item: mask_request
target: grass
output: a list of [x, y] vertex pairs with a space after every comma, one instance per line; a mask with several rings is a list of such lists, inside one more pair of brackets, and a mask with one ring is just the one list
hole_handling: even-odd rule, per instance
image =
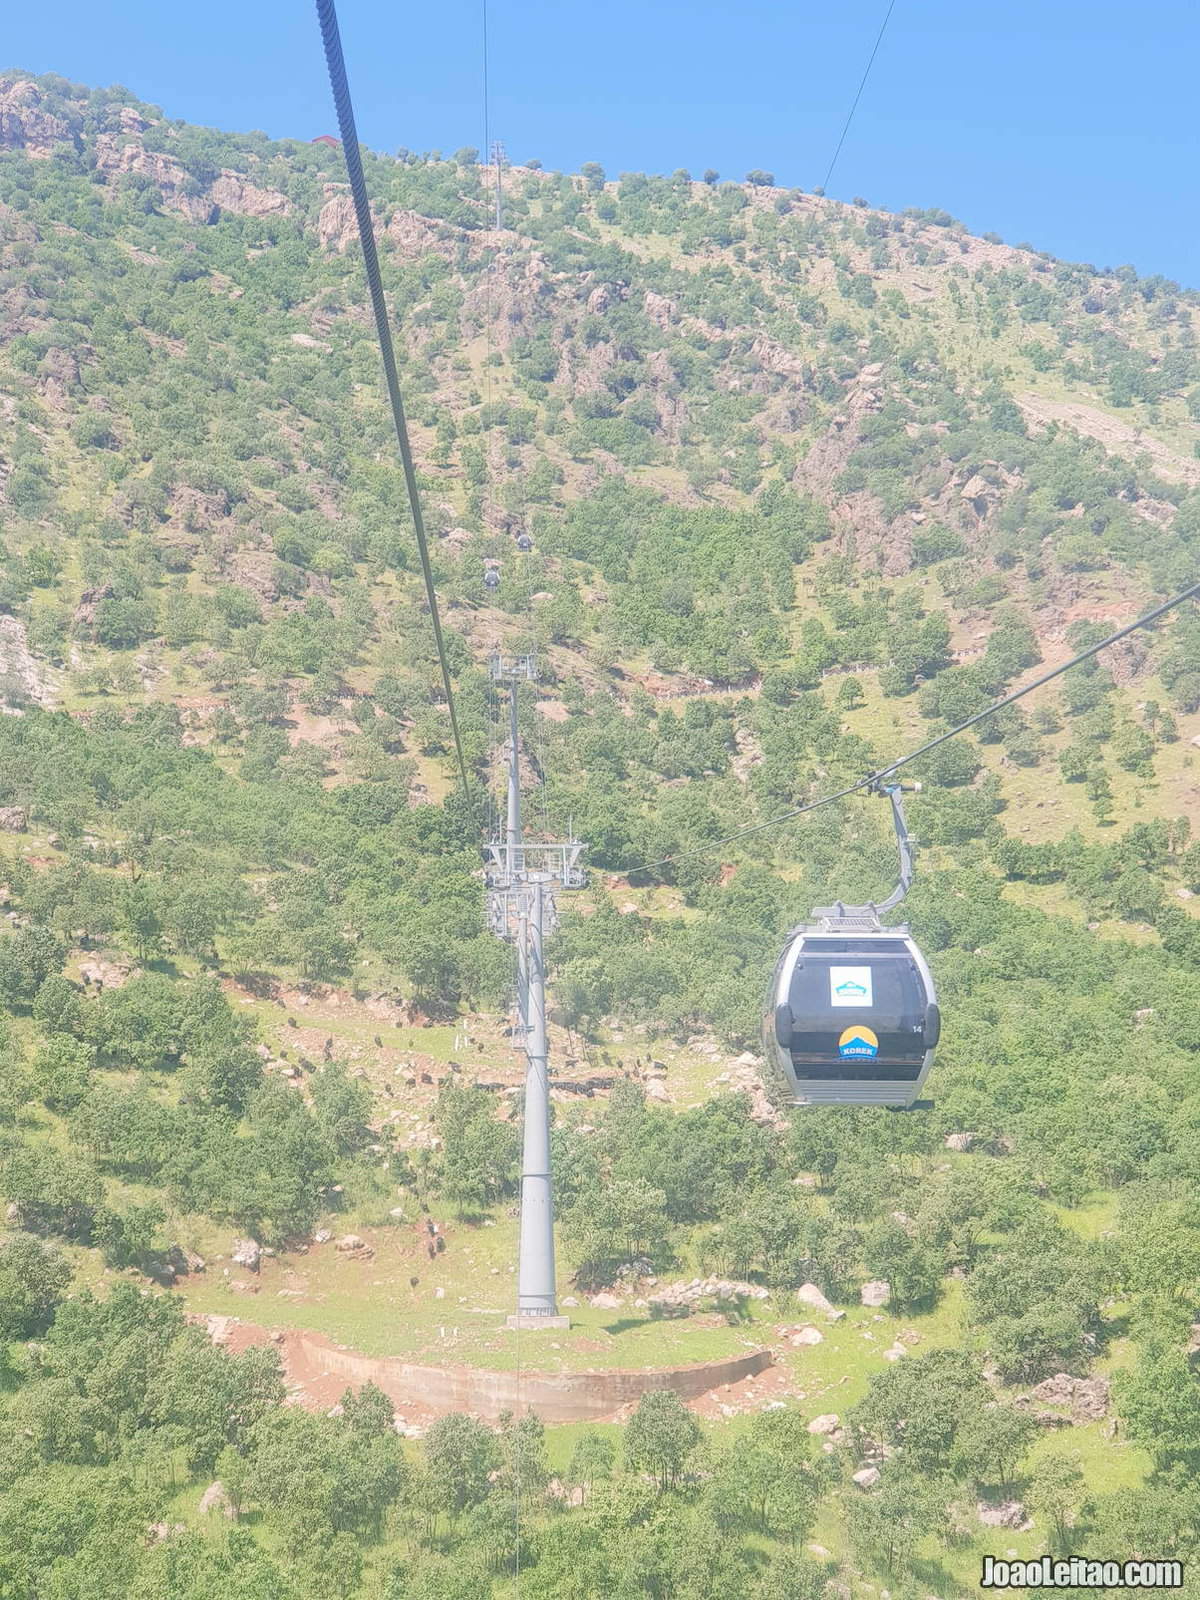
[[[352, 1215], [338, 1221], [337, 1232], [356, 1231], [369, 1238], [376, 1251], [373, 1261], [354, 1260], [327, 1245], [312, 1247], [307, 1255], [285, 1254], [263, 1263], [256, 1295], [230, 1289], [230, 1282], [252, 1279], [235, 1267], [226, 1280], [223, 1261], [213, 1260], [206, 1275], [187, 1280], [181, 1291], [191, 1311], [234, 1315], [271, 1326], [311, 1329], [367, 1355], [514, 1370], [518, 1363], [517, 1337], [502, 1324], [515, 1303], [516, 1218], [498, 1218], [493, 1225], [440, 1223], [448, 1247], [432, 1262], [424, 1252], [424, 1229], [406, 1222], [387, 1228], [357, 1228]], [[706, 1319], [660, 1322], [634, 1307], [619, 1311], [598, 1310], [579, 1295], [568, 1333], [535, 1336], [525, 1333], [520, 1342], [520, 1365], [550, 1371], [685, 1365], [729, 1357], [762, 1343], [753, 1326], [710, 1326]], [[559, 1300], [573, 1295], [567, 1271], [559, 1268]]]

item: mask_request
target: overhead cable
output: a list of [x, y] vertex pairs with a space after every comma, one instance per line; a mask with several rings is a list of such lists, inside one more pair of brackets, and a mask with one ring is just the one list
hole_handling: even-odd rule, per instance
[[464, 795], [470, 800], [471, 784], [457, 716], [450, 669], [446, 653], [413, 456], [401, 394], [372, 221], [348, 80], [343, 56], [334, 0], [315, 0], [320, 25], [374, 315], [376, 330], [412, 517]]
[[827, 188], [863, 93], [897, 0], [890, 0], [889, 4], [846, 119], [822, 184], [823, 191]]
[[865, 790], [877, 789], [895, 773], [935, 748], [997, 713], [1138, 630], [1142, 629], [1187, 600], [1200, 596], [1200, 582], [1169, 599], [1142, 616], [965, 720], [869, 775], [835, 792], [794, 808], [775, 817], [739, 830], [719, 840], [651, 862], [621, 870], [620, 876], [629, 877], [686, 859], [708, 855], [730, 843], [777, 826]]

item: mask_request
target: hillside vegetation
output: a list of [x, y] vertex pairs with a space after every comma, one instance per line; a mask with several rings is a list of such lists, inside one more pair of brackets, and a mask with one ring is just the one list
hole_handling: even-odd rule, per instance
[[[981, 1550], [1200, 1557], [1200, 1382], [1190, 1364], [1200, 1279], [1200, 788], [1200, 619], [1187, 607], [923, 760], [909, 818], [924, 850], [906, 912], [933, 965], [946, 1017], [929, 1115], [778, 1112], [736, 1089], [780, 936], [816, 902], [877, 896], [895, 872], [886, 815], [867, 798], [721, 848], [724, 835], [868, 773], [1195, 580], [1200, 544], [1200, 299], [1174, 284], [971, 236], [945, 212], [895, 214], [751, 181], [505, 168], [499, 230], [492, 173], [470, 152], [365, 156], [475, 793], [461, 794], [338, 150], [188, 126], [129, 94], [12, 72], [0, 76], [0, 696], [0, 817], [9, 932], [0, 937], [0, 1195], [0, 1595], [6, 1600], [478, 1599], [520, 1593], [562, 1599], [972, 1592]], [[660, 1395], [617, 1432], [443, 1419], [410, 1444], [370, 1388], [329, 1417], [289, 1406], [273, 1349], [230, 1354], [185, 1320], [185, 1305], [239, 1307], [187, 1263], [246, 1235], [286, 1257], [324, 1228], [384, 1231], [437, 1211], [487, 1261], [486, 1226], [511, 1243], [517, 1133], [462, 1061], [469, 1034], [489, 1078], [518, 1079], [503, 1032], [511, 963], [483, 926], [479, 815], [493, 814], [506, 734], [486, 658], [536, 649], [542, 678], [523, 698], [530, 832], [586, 839], [593, 876], [552, 941], [555, 1048], [611, 1070], [612, 1094], [582, 1111], [560, 1101], [555, 1135], [564, 1268], [577, 1292], [710, 1271], [770, 1292], [713, 1314], [712, 1342], [777, 1339], [805, 1282], [856, 1308], [864, 1280], [888, 1280], [889, 1359], [838, 1334], [817, 1392], [803, 1351], [779, 1357], [798, 1384], [787, 1407], [708, 1426]], [[375, 1299], [367, 1278], [320, 1309], [326, 1331], [352, 1337]], [[1097, 1403], [1055, 1419], [1029, 1392], [1063, 1373]], [[425, 1306], [395, 1348], [415, 1349], [441, 1314]], [[199, 1511], [216, 1476], [236, 1517]], [[842, 1405], [825, 1450], [808, 1421]], [[652, 1319], [628, 1304], [642, 1362]]]

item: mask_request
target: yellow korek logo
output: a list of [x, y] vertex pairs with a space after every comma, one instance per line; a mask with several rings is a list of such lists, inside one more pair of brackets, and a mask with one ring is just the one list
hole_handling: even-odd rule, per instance
[[857, 1024], [844, 1030], [840, 1037], [838, 1047], [839, 1055], [844, 1058], [873, 1058], [877, 1055], [879, 1046], [877, 1035], [868, 1027]]

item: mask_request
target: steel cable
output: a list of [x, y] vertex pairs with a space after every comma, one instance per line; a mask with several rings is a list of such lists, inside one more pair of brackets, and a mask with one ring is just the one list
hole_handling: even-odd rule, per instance
[[962, 733], [1152, 622], [1189, 599], [1200, 596], [1199, 582], [1059, 665], [910, 752], [850, 785], [762, 822], [750, 825], [714, 842], [620, 871], [619, 875], [626, 878], [683, 860], [708, 855], [728, 844], [779, 825], [863, 791], [875, 788], [893, 774], [940, 745]]
[[470, 805], [471, 784], [457, 716], [451, 674], [446, 653], [415, 468], [399, 383], [387, 310], [381, 278], [372, 219], [334, 0], [315, 0], [354, 207], [388, 393], [406, 485], [464, 794]]

